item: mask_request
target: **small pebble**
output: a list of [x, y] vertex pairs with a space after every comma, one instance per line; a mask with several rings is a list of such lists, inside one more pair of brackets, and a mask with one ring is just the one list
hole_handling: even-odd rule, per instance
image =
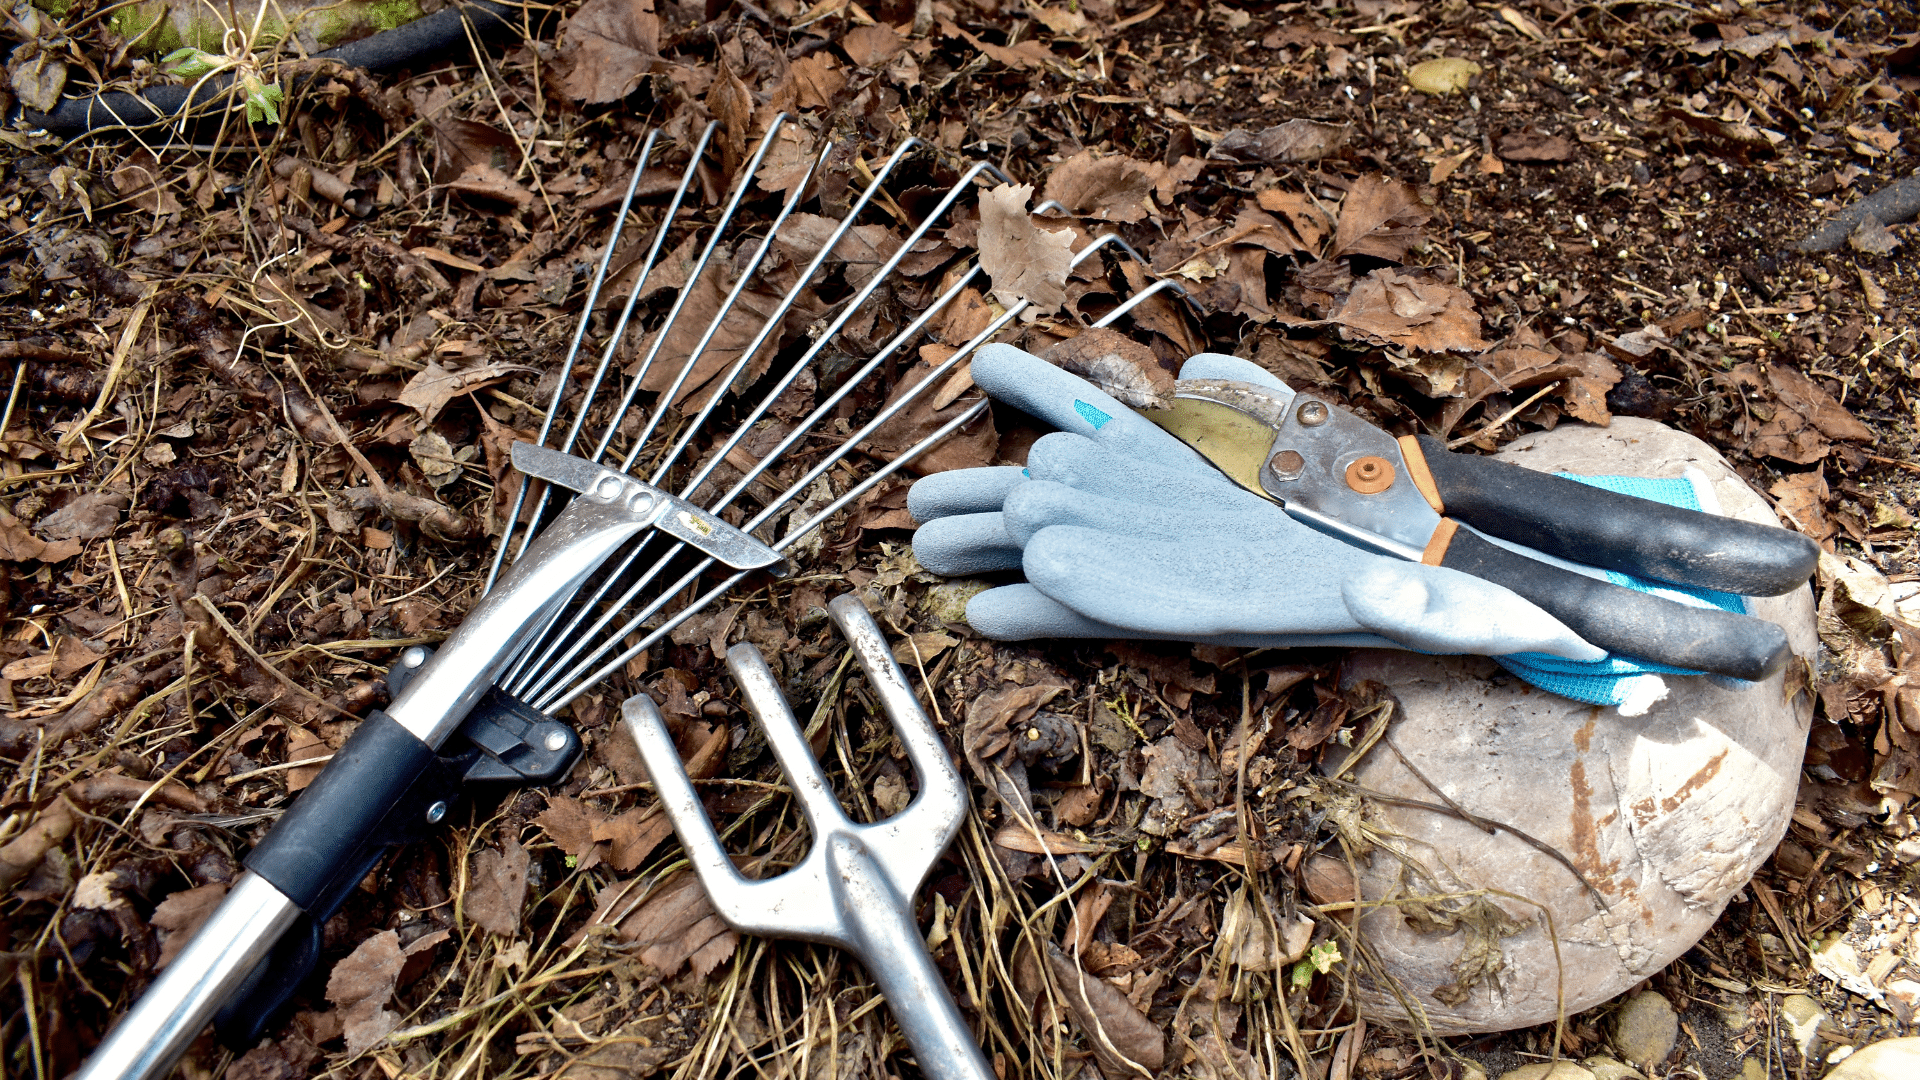
[[1805, 995], [1792, 995], [1781, 1001], [1780, 1014], [1788, 1025], [1793, 1039], [1803, 1057], [1810, 1056], [1812, 1047], [1818, 1042], [1822, 1025], [1830, 1023], [1829, 1018], [1817, 1001]]
[[1645, 1080], [1644, 1074], [1630, 1066], [1606, 1056], [1595, 1056], [1585, 1060], [1583, 1064], [1597, 1080]]
[[1562, 1060], [1554, 1063], [1541, 1062], [1525, 1065], [1503, 1074], [1499, 1080], [1596, 1080], [1595, 1074], [1586, 1068], [1571, 1061]]
[[1615, 1015], [1613, 1041], [1615, 1047], [1626, 1061], [1642, 1068], [1664, 1061], [1675, 1045], [1678, 1033], [1678, 1019], [1670, 1003], [1657, 992], [1648, 991], [1633, 995]]

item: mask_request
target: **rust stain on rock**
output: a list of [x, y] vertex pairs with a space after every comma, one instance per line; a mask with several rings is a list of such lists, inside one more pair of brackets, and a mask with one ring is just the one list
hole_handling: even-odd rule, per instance
[[1599, 851], [1598, 830], [1591, 808], [1592, 790], [1585, 774], [1584, 761], [1577, 760], [1570, 766], [1569, 781], [1573, 802], [1570, 820], [1572, 835], [1572, 860], [1586, 878], [1599, 890], [1610, 895], [1616, 895], [1621, 891], [1615, 875], [1619, 867], [1617, 862], [1602, 862]]

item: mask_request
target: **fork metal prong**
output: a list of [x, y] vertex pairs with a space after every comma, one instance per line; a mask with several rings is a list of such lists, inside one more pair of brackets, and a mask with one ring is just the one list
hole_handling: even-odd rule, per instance
[[743, 642], [728, 649], [727, 664], [747, 710], [759, 725], [806, 818], [816, 843], [826, 834], [849, 823], [827, 779], [763, 656], [755, 646]]

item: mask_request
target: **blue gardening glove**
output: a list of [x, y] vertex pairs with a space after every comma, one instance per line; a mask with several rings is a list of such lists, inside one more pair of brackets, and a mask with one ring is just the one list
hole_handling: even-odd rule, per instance
[[[1062, 430], [1035, 443], [1027, 467], [984, 468], [931, 475], [914, 484], [908, 508], [922, 523], [913, 548], [922, 567], [947, 576], [1023, 568], [1028, 583], [987, 590], [969, 602], [967, 621], [983, 634], [1006, 641], [1042, 637], [1158, 638], [1257, 647], [1319, 645], [1398, 647], [1433, 653], [1537, 653], [1590, 663], [1606, 656], [1547, 613], [1503, 587], [1459, 572], [1372, 555], [1301, 525], [1272, 503], [1240, 489], [1184, 444], [1083, 380], [1011, 346], [984, 347], [972, 362], [972, 377], [988, 394]], [[1203, 354], [1187, 362], [1183, 377], [1229, 378], [1277, 386], [1264, 369], [1231, 357]]]
[[[1534, 685], [1559, 695], [1591, 704], [1617, 707], [1624, 716], [1642, 715], [1668, 692], [1662, 675], [1696, 675], [1701, 673], [1612, 654], [1599, 661], [1578, 662], [1540, 653], [1520, 653], [1494, 657], [1504, 667]], [[1585, 476], [1563, 473], [1568, 478], [1588, 485], [1688, 509], [1718, 512], [1718, 503], [1705, 479], [1654, 479], [1624, 476]], [[1634, 577], [1610, 571], [1597, 572], [1615, 584], [1691, 606], [1710, 606], [1741, 614], [1749, 614], [1744, 598], [1733, 594]], [[1717, 683], [1732, 690], [1747, 690], [1758, 684], [1720, 676], [1709, 676]]]

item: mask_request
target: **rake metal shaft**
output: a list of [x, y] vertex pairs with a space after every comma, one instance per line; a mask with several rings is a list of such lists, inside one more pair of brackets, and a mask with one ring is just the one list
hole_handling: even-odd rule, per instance
[[832, 944], [855, 954], [890, 1005], [923, 1073], [935, 1080], [988, 1080], [994, 1076], [934, 966], [912, 913], [912, 896], [963, 823], [968, 803], [966, 788], [873, 620], [856, 596], [844, 595], [829, 603], [827, 610], [848, 641], [894, 728], [920, 781], [920, 792], [905, 810], [884, 821], [862, 826], [847, 819], [765, 660], [753, 645], [741, 643], [728, 650], [728, 664], [747, 709], [759, 724], [808, 825], [812, 845], [800, 864], [776, 877], [754, 881], [739, 874], [701, 804], [658, 709], [645, 693], [623, 703], [623, 723], [636, 742], [659, 799], [718, 915], [739, 932]]

